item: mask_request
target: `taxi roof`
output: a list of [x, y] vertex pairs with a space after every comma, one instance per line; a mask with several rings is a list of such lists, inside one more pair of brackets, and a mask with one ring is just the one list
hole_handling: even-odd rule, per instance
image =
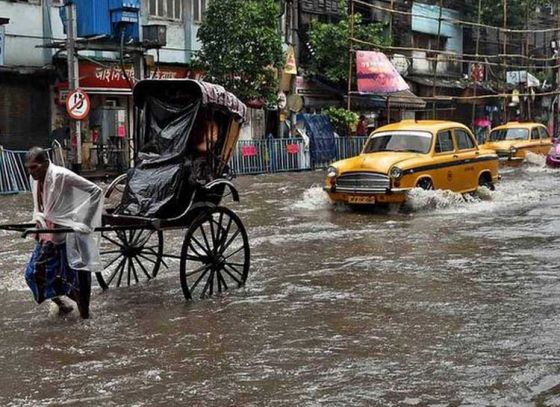
[[375, 133], [383, 131], [411, 130], [418, 131], [427, 131], [432, 133], [436, 133], [441, 130], [451, 128], [461, 128], [469, 130], [467, 126], [457, 122], [440, 120], [405, 120], [398, 122], [394, 123], [383, 126], [375, 130]]
[[511, 121], [493, 128], [492, 127], [492, 131], [497, 130], [507, 129], [514, 128], [522, 128], [529, 129], [537, 126], [541, 127], [545, 127], [543, 124], [535, 122], [531, 122], [527, 121], [528, 122], [518, 121]]

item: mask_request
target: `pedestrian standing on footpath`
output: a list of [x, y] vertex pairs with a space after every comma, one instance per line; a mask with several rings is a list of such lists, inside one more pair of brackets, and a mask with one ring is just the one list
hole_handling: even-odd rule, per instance
[[101, 225], [101, 215], [103, 204], [103, 197], [101, 188], [67, 169], [51, 163], [45, 150], [36, 146], [28, 151], [26, 158], [26, 167], [32, 179], [32, 188], [34, 208], [33, 220], [39, 229], [71, 228], [75, 233], [53, 233], [37, 234], [37, 243], [25, 271], [25, 278], [37, 303], [50, 299], [58, 305], [60, 314], [70, 313], [74, 307], [60, 297], [65, 296], [76, 302], [80, 315], [84, 319], [89, 318], [89, 308], [91, 289], [91, 273], [99, 270], [99, 251], [98, 240], [92, 231]]
[[361, 115], [358, 122], [356, 135], [359, 137], [367, 137], [368, 135], [368, 122], [365, 116]]

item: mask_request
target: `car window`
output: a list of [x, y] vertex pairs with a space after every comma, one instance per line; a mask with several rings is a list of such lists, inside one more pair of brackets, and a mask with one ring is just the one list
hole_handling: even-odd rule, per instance
[[384, 132], [379, 132], [372, 135], [363, 149], [363, 153], [367, 153], [384, 152], [388, 151], [393, 152], [412, 152], [425, 154], [429, 152], [432, 144], [432, 137], [431, 133], [423, 131], [388, 131]]
[[465, 131], [460, 129], [456, 129], [454, 132], [458, 149], [460, 150], [464, 150], [471, 149], [475, 148], [475, 144], [473, 140], [469, 134]]
[[540, 137], [539, 133], [538, 128], [533, 128], [531, 131], [531, 138], [532, 140], [536, 140], [540, 139]]
[[454, 151], [454, 147], [452, 137], [451, 131], [444, 131], [439, 133], [438, 133], [436, 141], [435, 150], [436, 153], [442, 153], [447, 152]]
[[489, 139], [494, 142], [498, 141], [511, 140], [525, 140], [529, 138], [529, 133], [527, 129], [521, 128], [509, 128], [505, 129], [495, 130], [491, 132]]
[[541, 139], [550, 139], [550, 135], [548, 133], [547, 129], [544, 127], [538, 127]]

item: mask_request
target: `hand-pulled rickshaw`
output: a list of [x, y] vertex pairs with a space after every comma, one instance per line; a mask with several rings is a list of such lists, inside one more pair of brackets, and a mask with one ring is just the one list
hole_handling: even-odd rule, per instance
[[[239, 194], [231, 181], [232, 175], [227, 164], [238, 140], [241, 125], [246, 115], [246, 107], [233, 95], [220, 86], [193, 80], [142, 80], [134, 88], [133, 95], [135, 111], [134, 154], [135, 167], [114, 180], [105, 191], [105, 207], [102, 227], [96, 229], [101, 235], [100, 251], [103, 264], [103, 270], [95, 274], [101, 289], [130, 285], [155, 278], [162, 265], [167, 268], [169, 259], [178, 259], [181, 286], [186, 299], [205, 298], [245, 284], [250, 266], [250, 250], [246, 230], [238, 216], [220, 203], [228, 195], [235, 201], [239, 201]], [[180, 254], [165, 253], [164, 234], [168, 230], [185, 231]], [[20, 231], [25, 235], [50, 232], [36, 229], [33, 224], [3, 225], [1, 229]], [[73, 231], [69, 229], [56, 229], [57, 233]]]

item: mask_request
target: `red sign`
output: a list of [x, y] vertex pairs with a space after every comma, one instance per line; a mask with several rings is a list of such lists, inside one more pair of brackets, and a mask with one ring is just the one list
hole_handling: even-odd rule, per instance
[[84, 91], [80, 89], [76, 89], [69, 94], [66, 100], [66, 109], [69, 115], [73, 119], [78, 120], [82, 120], [88, 116], [91, 106], [90, 100], [88, 96]]
[[299, 152], [299, 145], [297, 144], [288, 144], [287, 146], [287, 150], [288, 154], [298, 154]]
[[357, 73], [358, 91], [362, 93], [383, 94], [393, 93], [409, 89], [407, 84], [387, 57], [382, 52], [366, 51], [357, 51], [356, 58]]
[[245, 157], [249, 157], [256, 156], [257, 154], [257, 150], [256, 146], [252, 145], [247, 145], [242, 147], [242, 156]]
[[[79, 75], [80, 87], [85, 88], [122, 89], [130, 89], [131, 85], [125, 76], [119, 65], [100, 66], [90, 63], [80, 63], [79, 68]], [[183, 67], [166, 66], [151, 70], [148, 74], [153, 79], [184, 79], [186, 78], [197, 79], [201, 76], [201, 72], [191, 71]], [[126, 74], [131, 81], [134, 81], [135, 73], [132, 66], [125, 66], [125, 70]], [[63, 89], [68, 87], [67, 81], [58, 85], [59, 88]]]

